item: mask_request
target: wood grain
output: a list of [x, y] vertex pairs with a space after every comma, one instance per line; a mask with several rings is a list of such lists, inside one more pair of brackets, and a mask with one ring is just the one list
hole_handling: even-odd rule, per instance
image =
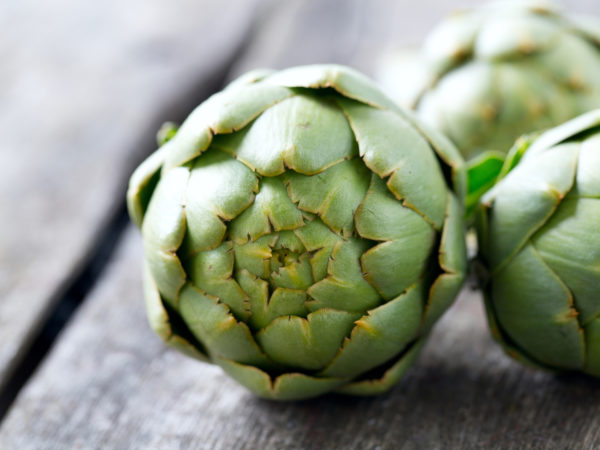
[[120, 1], [86, 2], [67, 0], [49, 2], [25, 1], [1, 3], [0, 14], [2, 68], [0, 72], [0, 127], [2, 131], [0, 193], [1, 216], [0, 231], [0, 384], [51, 305], [55, 293], [70, 279], [86, 257], [113, 210], [123, 203], [125, 182], [136, 164], [154, 149], [153, 135], [164, 119], [180, 117], [220, 85], [224, 68], [234, 56], [248, 33], [255, 0], [231, 0], [226, 11], [215, 2], [179, 0], [172, 2], [137, 0], [124, 4]]
[[[0, 429], [0, 449], [131, 448], [261, 449], [266, 448], [316, 449], [527, 448], [600, 448], [600, 381], [578, 376], [558, 376], [526, 369], [506, 357], [490, 339], [478, 294], [466, 286], [458, 301], [435, 328], [420, 359], [396, 388], [381, 397], [366, 399], [331, 395], [305, 402], [277, 403], [258, 399], [229, 379], [217, 367], [197, 362], [166, 348], [146, 324], [140, 281], [141, 242], [137, 231], [129, 229], [108, 269], [29, 384], [25, 387]], [[380, 50], [392, 42], [414, 44], [437, 19], [455, 6], [455, 2], [426, 0], [415, 3], [378, 0], [363, 2], [355, 0], [272, 2], [255, 36], [229, 77], [258, 66], [281, 67], [293, 64], [332, 61], [353, 64], [370, 73]], [[52, 283], [36, 285], [36, 275], [45, 270], [42, 281], [66, 276], [73, 262], [50, 268], [55, 252], [48, 244], [38, 244], [56, 234], [58, 246], [81, 248], [89, 237], [72, 236], [75, 243], [68, 244], [68, 233], [103, 218], [108, 200], [98, 193], [84, 198], [101, 212], [77, 202], [81, 185], [65, 175], [94, 162], [88, 158], [78, 166], [75, 148], [65, 155], [63, 181], [51, 177], [62, 201], [73, 201], [69, 214], [82, 223], [72, 229], [65, 218], [54, 218], [58, 210], [49, 206], [45, 215], [35, 211], [29, 232], [47, 235], [24, 244], [30, 255], [42, 255], [36, 265], [12, 248], [17, 262], [29, 269], [13, 281], [12, 274], [3, 279], [4, 292], [14, 292], [11, 314], [0, 302], [0, 333], [4, 333], [8, 317], [30, 314], [22, 309], [27, 299], [48, 291]], [[103, 100], [93, 99], [109, 111], [127, 110], [126, 118], [150, 109], [158, 115], [158, 101], [118, 102], [113, 97]], [[153, 119], [128, 122], [129, 134], [119, 130], [117, 142], [102, 141], [103, 146], [125, 148], [125, 136], [133, 140], [147, 132], [145, 124]], [[153, 79], [191, 80], [180, 75], [195, 67], [202, 77], [201, 63]], [[60, 201], [47, 194], [32, 193], [32, 211], [45, 202]], [[14, 175], [14, 183], [22, 198], [34, 188]], [[596, 1], [572, 1], [578, 10], [598, 10]], [[182, 19], [181, 33], [200, 33], [205, 30], [185, 31], [192, 21], [206, 19]], [[33, 174], [44, 174], [44, 159], [31, 165]], [[123, 195], [114, 187], [109, 197]], [[100, 169], [99, 178], [108, 173], [106, 168]], [[211, 33], [223, 26], [216, 23]], [[160, 119], [171, 118], [165, 111]]]
[[526, 369], [506, 357], [490, 339], [478, 294], [465, 287], [458, 301], [435, 328], [420, 359], [398, 386], [386, 395], [368, 399], [331, 395], [305, 402], [279, 403], [258, 399], [224, 375], [219, 368], [192, 360], [166, 348], [147, 326], [140, 290], [139, 261], [142, 255], [139, 234], [130, 228], [102, 283], [95, 290], [62, 337], [61, 341], [24, 391], [0, 429], [0, 449], [126, 448], [131, 449], [161, 448], [240, 449], [284, 448], [297, 449], [317, 449], [526, 448], [597, 448], [600, 444], [600, 381], [575, 376], [559, 377]]

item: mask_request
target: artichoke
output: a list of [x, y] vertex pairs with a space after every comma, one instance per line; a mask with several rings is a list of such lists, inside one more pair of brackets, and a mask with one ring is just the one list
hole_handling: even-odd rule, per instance
[[[567, 17], [551, 4], [537, 1], [495, 2], [475, 10], [456, 14], [448, 18], [432, 31], [425, 42], [416, 64], [418, 74], [404, 87], [403, 96], [407, 106], [415, 109], [421, 118], [441, 131], [454, 142], [468, 161], [486, 151], [495, 152], [496, 166], [500, 166], [502, 157], [520, 135], [558, 125], [582, 113], [600, 107], [600, 21], [592, 17]], [[398, 78], [403, 77], [398, 66]]]
[[460, 195], [465, 191], [464, 168], [460, 155], [450, 142], [397, 108], [365, 76], [338, 65], [297, 67], [279, 72], [260, 71], [246, 74], [196, 108], [176, 132], [162, 132], [165, 143], [132, 174], [127, 203], [132, 219], [142, 230], [145, 258], [145, 294], [150, 325], [169, 344], [198, 359], [218, 364], [232, 377], [259, 396], [278, 399], [308, 398], [333, 390], [362, 396], [384, 391], [394, 384], [416, 357], [429, 329], [454, 300], [465, 275], [465, 253]]
[[490, 327], [494, 336], [511, 356], [531, 365], [559, 370], [580, 371], [600, 377], [600, 110], [595, 110], [544, 133], [538, 138], [523, 141], [509, 154], [504, 171], [506, 175], [484, 196], [477, 217], [480, 258], [484, 268], [480, 272], [484, 290]]

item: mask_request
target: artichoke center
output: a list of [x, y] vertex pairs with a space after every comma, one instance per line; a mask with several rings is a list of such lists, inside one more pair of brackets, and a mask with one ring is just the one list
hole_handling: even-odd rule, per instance
[[310, 261], [310, 257], [300, 239], [291, 231], [276, 232], [276, 241], [271, 245], [270, 256], [265, 262], [265, 273], [269, 274], [269, 283], [272, 288], [279, 287], [304, 290], [311, 286], [314, 282]]
[[270, 267], [271, 273], [276, 272], [282, 267], [286, 266], [290, 266], [299, 262], [300, 254], [284, 248], [280, 249], [273, 250], [270, 262]]

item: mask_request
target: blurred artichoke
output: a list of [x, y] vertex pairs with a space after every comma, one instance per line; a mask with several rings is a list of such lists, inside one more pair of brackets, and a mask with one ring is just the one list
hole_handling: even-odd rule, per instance
[[[600, 21], [592, 17], [568, 17], [547, 2], [533, 1], [495, 2], [472, 11], [451, 15], [428, 36], [415, 67], [406, 67], [406, 57], [396, 69], [399, 87], [407, 106], [415, 109], [423, 120], [441, 131], [454, 142], [468, 161], [485, 151], [496, 152], [496, 166], [500, 166], [502, 157], [520, 135], [558, 125], [584, 112], [600, 107]], [[402, 81], [408, 76], [402, 73], [413, 73], [412, 78]], [[386, 76], [388, 86], [392, 81], [392, 77]]]
[[574, 370], [600, 377], [600, 109], [581, 116], [515, 147], [507, 159], [506, 176], [482, 198], [482, 207], [478, 212], [478, 231], [481, 259], [486, 268], [482, 272], [489, 320], [493, 334], [511, 356], [529, 364], [561, 370]]
[[282, 399], [306, 398], [334, 390], [359, 395], [379, 393], [394, 384], [416, 357], [428, 330], [449, 306], [459, 290], [465, 274], [465, 254], [461, 206], [451, 188], [464, 192], [464, 174], [459, 153], [446, 139], [420, 125], [396, 107], [362, 75], [341, 66], [305, 66], [274, 73], [256, 72], [243, 76], [199, 106], [175, 134], [166, 129], [161, 134], [166, 142], [136, 170], [131, 179], [127, 202], [132, 219], [141, 227], [145, 253], [145, 293], [150, 324], [168, 343], [191, 355], [220, 365], [229, 375], [260, 396]]

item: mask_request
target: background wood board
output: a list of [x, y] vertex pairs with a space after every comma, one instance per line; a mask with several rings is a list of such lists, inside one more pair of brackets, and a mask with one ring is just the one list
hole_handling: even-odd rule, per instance
[[3, 208], [0, 229], [0, 387], [8, 370], [51, 306], [54, 295], [81, 265], [115, 208], [123, 204], [126, 180], [137, 163], [154, 149], [154, 133], [166, 118], [184, 117], [192, 107], [220, 85], [225, 69], [247, 36], [256, 0], [231, 0], [226, 10], [218, 2], [178, 0], [173, 2], [136, 0], [125, 5], [121, 1], [83, 2], [72, 0], [45, 2], [28, 0], [1, 3], [0, 14], [2, 68], [0, 72], [0, 127], [3, 131], [0, 155], [0, 204]]
[[[600, 446], [599, 382], [581, 377], [559, 377], [527, 370], [509, 360], [489, 338], [478, 295], [465, 290], [460, 300], [436, 328], [418, 364], [390, 394], [374, 399], [357, 399], [332, 395], [312, 401], [284, 404], [257, 399], [223, 375], [218, 368], [192, 361], [165, 347], [146, 325], [139, 276], [141, 255], [138, 235], [129, 230], [116, 258], [34, 378], [23, 391], [0, 430], [0, 448], [273, 448], [420, 448], [424, 447], [493, 448], [587, 448]], [[454, 2], [425, 0], [416, 5], [405, 2], [313, 1], [274, 2], [229, 78], [255, 66], [281, 67], [302, 63], [331, 61], [354, 64], [370, 74], [380, 50], [398, 36], [398, 43], [415, 43]], [[27, 198], [28, 188], [35, 191], [37, 202], [71, 203], [71, 210], [62, 209], [77, 221], [80, 214], [88, 219], [64, 230], [66, 217], [53, 218], [59, 209], [48, 208], [47, 217], [35, 210], [30, 233], [38, 233], [67, 245], [70, 238], [80, 241], [83, 250], [95, 233], [87, 228], [106, 218], [108, 198], [122, 198], [121, 186], [86, 199], [99, 211], [75, 201], [81, 186], [68, 178], [78, 157], [73, 147], [61, 163], [68, 167], [53, 179], [57, 190], [30, 186], [23, 163], [8, 162], [11, 173], [19, 169], [24, 180], [14, 174], [15, 198]], [[150, 145], [155, 126], [174, 115], [161, 106], [187, 89], [184, 73], [192, 76], [192, 66], [164, 77], [173, 90], [154, 102], [113, 105], [114, 99], [95, 100], [112, 112], [126, 109], [133, 117], [142, 110], [147, 119], [130, 122], [124, 137]], [[11, 315], [4, 313], [0, 302], [0, 332], [9, 334], [4, 317], [31, 314], [22, 308], [36, 292], [47, 295], [50, 289], [34, 282], [52, 277], [38, 275], [27, 259], [28, 275], [16, 284], [11, 273], [1, 277], [14, 292]], [[59, 278], [67, 276], [76, 262], [53, 268], [55, 251], [40, 252], [37, 271], [52, 271]], [[119, 159], [113, 167], [100, 173], [126, 176], [129, 170]], [[599, 8], [591, 2], [573, 2], [579, 10]], [[234, 33], [217, 22], [209, 33]], [[196, 61], [186, 61], [194, 66], [199, 76], [206, 67]], [[63, 117], [78, 117], [82, 109], [74, 107]], [[192, 32], [209, 37], [208, 28], [199, 27]], [[2, 200], [11, 199], [2, 183]], [[91, 234], [83, 237], [69, 236], [83, 231]], [[188, 52], [173, 57], [178, 63]], [[145, 90], [136, 91], [140, 95], [155, 95]], [[397, 27], [397, 20], [411, 28]], [[29, 152], [31, 162], [39, 155]], [[26, 136], [40, 144], [37, 136]], [[99, 162], [87, 160], [88, 167]]]
[[418, 362], [390, 393], [374, 398], [356, 398], [334, 395], [302, 402], [282, 403], [258, 399], [227, 377], [219, 368], [189, 359], [165, 347], [147, 326], [140, 290], [140, 235], [131, 227], [105, 276], [64, 333], [58, 345], [23, 392], [0, 429], [0, 449], [123, 448], [134, 449], [163, 448], [240, 449], [285, 448], [296, 449], [495, 448], [593, 448], [600, 445], [600, 382], [585, 377], [559, 377], [526, 369], [506, 357], [489, 336], [479, 295], [466, 286], [458, 301], [435, 328]]

